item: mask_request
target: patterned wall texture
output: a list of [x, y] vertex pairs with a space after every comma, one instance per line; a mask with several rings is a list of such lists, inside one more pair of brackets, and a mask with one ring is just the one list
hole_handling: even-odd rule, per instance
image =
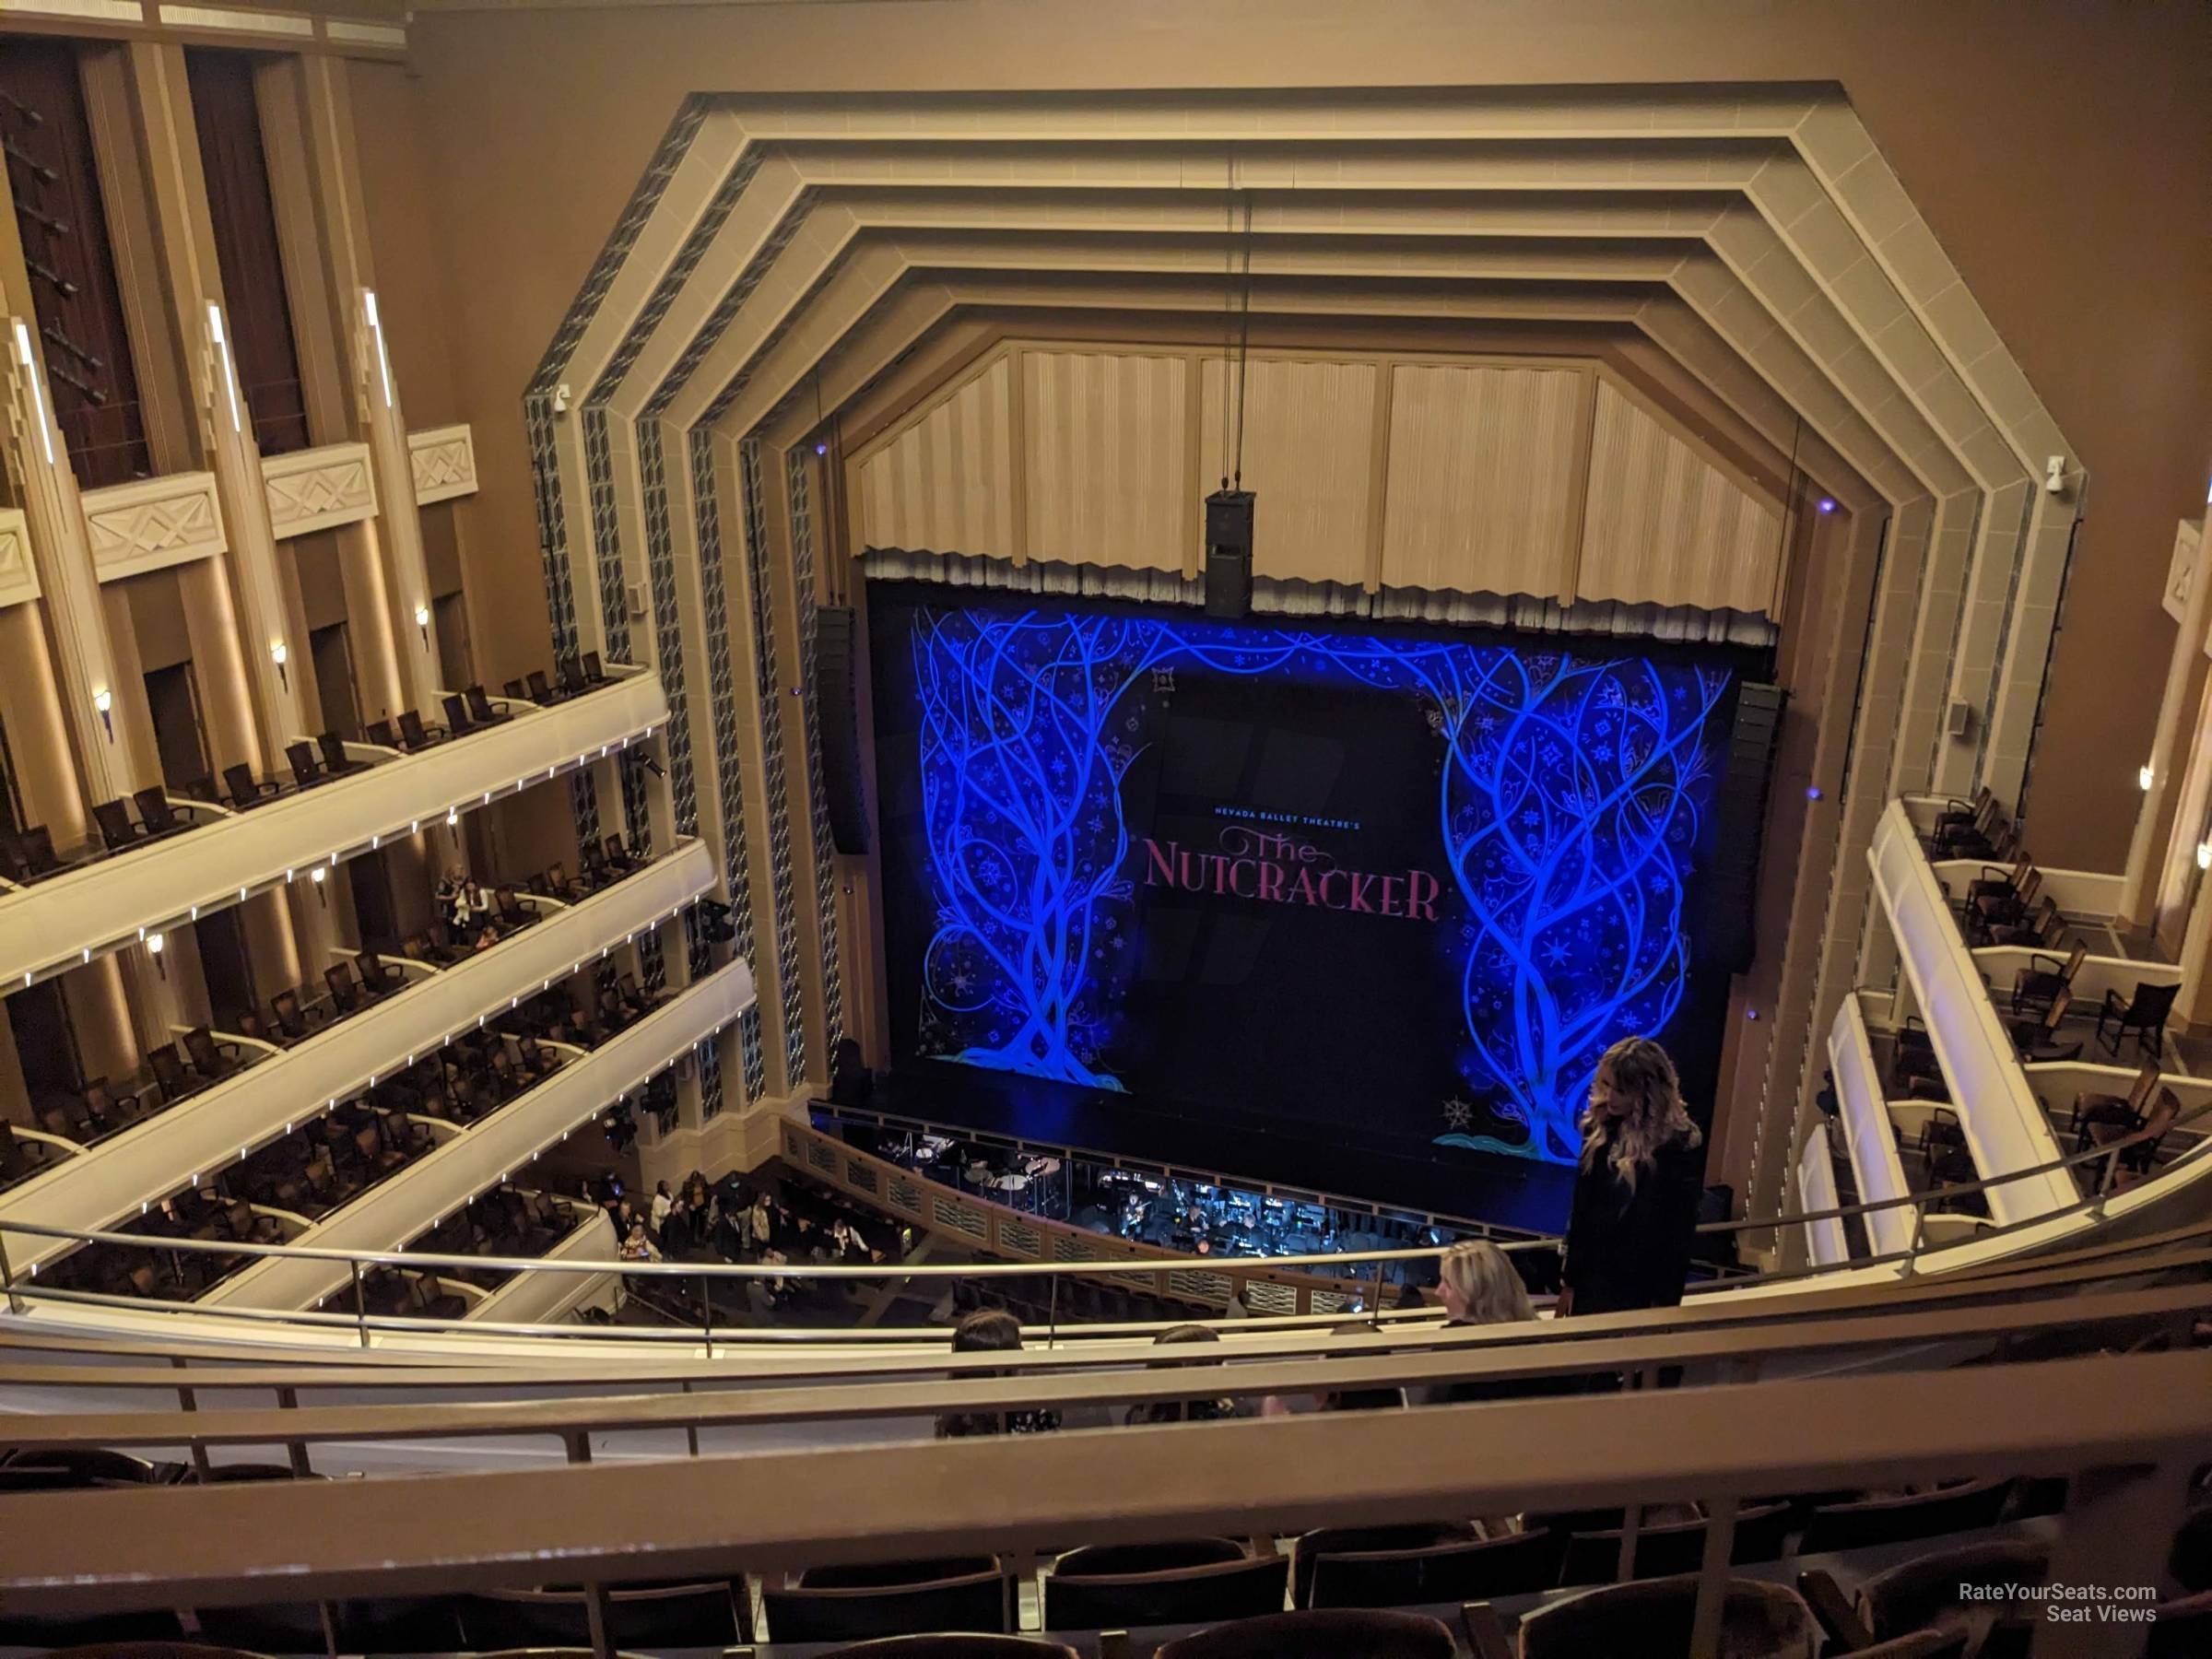
[[811, 497], [811, 455], [800, 445], [787, 454], [787, 473], [794, 583], [798, 613], [808, 799], [817, 805], [813, 813], [816, 900], [820, 943], [826, 1043], [832, 1052], [844, 1034], [834, 855], [828, 813], [819, 806], [824, 800], [819, 708], [814, 652], [818, 604], [815, 576], [815, 539]]
[[[756, 925], [747, 847], [736, 674], [731, 645], [726, 581], [712, 462], [712, 433], [699, 427], [689, 434], [689, 462], [708, 655], [708, 682], [724, 841], [726, 885], [739, 947], [752, 962], [760, 962], [762, 940]], [[765, 1076], [758, 1012], [747, 1012], [740, 1041], [746, 1099], [758, 1099], [765, 1088]]]
[[768, 808], [769, 861], [774, 897], [774, 936], [782, 996], [787, 1088], [806, 1076], [806, 1041], [798, 958], [798, 935], [783, 733], [782, 688], [785, 683], [773, 620], [773, 592], [768, 564], [766, 521], [758, 440], [747, 439], [739, 450], [747, 549], [746, 569], [755, 635], [758, 692]]

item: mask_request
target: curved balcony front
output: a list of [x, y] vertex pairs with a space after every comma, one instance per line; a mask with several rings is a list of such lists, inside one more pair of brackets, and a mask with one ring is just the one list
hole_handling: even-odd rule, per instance
[[[443, 1217], [521, 1170], [535, 1156], [738, 1018], [756, 999], [749, 965], [737, 959], [691, 985], [641, 1019], [571, 1062], [487, 1119], [470, 1126], [290, 1241], [300, 1246], [355, 1252], [396, 1251], [434, 1218]], [[319, 1259], [264, 1258], [203, 1296], [203, 1305], [294, 1310], [308, 1307], [348, 1284], [347, 1265]], [[603, 1250], [611, 1242], [603, 1233], [592, 1236]], [[575, 1291], [589, 1280], [556, 1287]]]
[[406, 754], [350, 745], [351, 753], [383, 757], [367, 769], [278, 796], [246, 813], [200, 806], [214, 820], [63, 871], [0, 896], [0, 987], [20, 984], [280, 884], [318, 863], [340, 859], [418, 830], [423, 824], [556, 776], [647, 736], [668, 720], [668, 703], [657, 673], [616, 668], [613, 683], [546, 707], [523, 710], [501, 723]]
[[[205, 1172], [222, 1168], [309, 1116], [455, 1036], [507, 1013], [516, 1003], [677, 912], [712, 888], [713, 862], [703, 844], [690, 840], [629, 877], [571, 905], [546, 905], [537, 923], [251, 1066], [163, 1112], [102, 1140], [0, 1194], [0, 1238], [17, 1272], [31, 1271], [66, 1248], [65, 1241], [7, 1233], [10, 1220], [87, 1231], [132, 1215]], [[654, 1026], [659, 1011], [631, 1030]]]

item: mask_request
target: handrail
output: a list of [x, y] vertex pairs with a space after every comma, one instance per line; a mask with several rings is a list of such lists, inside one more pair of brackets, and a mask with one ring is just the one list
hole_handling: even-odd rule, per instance
[[[930, 1417], [948, 1412], [1048, 1407], [1073, 1410], [1171, 1402], [1205, 1393], [1243, 1398], [1389, 1386], [1422, 1388], [1462, 1382], [1517, 1382], [1721, 1361], [1737, 1382], [1755, 1380], [1762, 1359], [2018, 1336], [2058, 1326], [2073, 1331], [2170, 1319], [2212, 1309], [2212, 1283], [2198, 1282], [2051, 1307], [2006, 1305], [1818, 1322], [1747, 1345], [1737, 1332], [1657, 1330], [1573, 1344], [1547, 1341], [1503, 1348], [1471, 1341], [1461, 1329], [1433, 1331], [1412, 1351], [1396, 1351], [1368, 1336], [1331, 1335], [1325, 1348], [1283, 1348], [1190, 1361], [1167, 1369], [1132, 1369], [1123, 1357], [1006, 1374], [1003, 1355], [935, 1356], [926, 1381], [877, 1381], [791, 1387], [479, 1402], [380, 1403], [197, 1412], [134, 1409], [10, 1418], [6, 1438], [16, 1448], [218, 1446], [615, 1433]], [[169, 1387], [208, 1387], [197, 1372], [188, 1382], [171, 1375]]]
[[[729, 1377], [729, 1350], [757, 1346], [806, 1347], [803, 1369], [811, 1375], [838, 1368], [824, 1358], [824, 1347], [919, 1345], [929, 1351], [927, 1369], [947, 1370], [941, 1328], [859, 1333], [771, 1327], [724, 1328], [719, 1335], [726, 1363], [712, 1367], [717, 1334], [683, 1327], [606, 1327], [429, 1320], [402, 1315], [201, 1308], [190, 1303], [151, 1302], [95, 1293], [42, 1288], [20, 1292], [27, 1298], [187, 1317], [210, 1315], [329, 1330], [356, 1329], [365, 1353], [371, 1332], [443, 1333], [487, 1336], [552, 1337], [572, 1343], [607, 1341], [632, 1346], [698, 1348], [703, 1337], [710, 1368], [698, 1374]], [[1906, 1307], [1976, 1301], [1994, 1288], [1985, 1274], [1934, 1277], [1903, 1286], [1845, 1288], [1795, 1300], [1786, 1307], [1712, 1297], [1654, 1312], [1586, 1315], [1563, 1323], [1477, 1327], [1459, 1333], [1459, 1340], [1475, 1346], [1517, 1342], [1575, 1343], [1607, 1337], [1663, 1319], [1669, 1329], [1762, 1325], [1861, 1312], [1877, 1316]], [[2159, 1273], [2202, 1273], [2212, 1265], [2212, 1246], [2100, 1266], [2110, 1250], [2085, 1250], [2082, 1263], [2030, 1269], [2013, 1264], [2006, 1293], [2024, 1295]], [[993, 1361], [1010, 1372], [1048, 1366], [1068, 1339], [1152, 1338], [1162, 1326], [1155, 1322], [1118, 1325], [1024, 1327], [1047, 1344], [1041, 1350], [998, 1356]], [[1436, 1329], [1438, 1315], [1432, 1311], [1364, 1316], [1382, 1338], [1425, 1344]], [[1230, 1322], [1242, 1352], [1253, 1353], [1260, 1332], [1307, 1333], [1326, 1322], [1333, 1330], [1340, 1315]], [[857, 1370], [902, 1363], [901, 1357], [877, 1355], [850, 1359]], [[2212, 1235], [2211, 1225], [2198, 1231], [2162, 1236], [2161, 1241]], [[19, 1346], [22, 1339], [0, 1334], [0, 1345]], [[155, 1349], [176, 1363], [182, 1362], [167, 1349]]]
[[[780, 1264], [608, 1262], [331, 1250], [318, 1247], [179, 1239], [0, 1221], [0, 1290], [14, 1303], [22, 1297], [252, 1319], [273, 1312], [229, 1307], [218, 1309], [32, 1287], [10, 1274], [5, 1244], [7, 1232], [151, 1250], [195, 1252], [221, 1255], [325, 1260], [347, 1264], [357, 1277], [363, 1267], [615, 1275], [693, 1280], [1021, 1277], [1065, 1273], [1086, 1276], [1156, 1275], [1189, 1265], [1218, 1272], [1230, 1272], [1247, 1258], [1156, 1257], [1118, 1260], [841, 1265], [792, 1262]], [[1748, 1285], [1782, 1283], [1900, 1261], [1915, 1261], [1924, 1253], [1916, 1235], [1913, 1250], [1858, 1258], [1830, 1267], [1748, 1275], [1688, 1288], [1699, 1299]], [[1449, 1247], [1414, 1247], [1406, 1249], [1249, 1259], [1252, 1268], [1269, 1270], [1433, 1259]], [[1712, 1233], [1848, 1217], [1886, 1206], [1920, 1202], [1937, 1194], [1915, 1194], [1900, 1199], [1783, 1216], [1762, 1222], [1702, 1223], [1697, 1231]], [[369, 1316], [277, 1312], [282, 1320], [353, 1325], [365, 1335], [373, 1326]], [[2152, 1136], [2143, 1129], [2120, 1141], [2064, 1161], [2076, 1162], [2114, 1156]], [[1985, 1230], [1975, 1242], [2055, 1219], [2064, 1211]], [[1536, 1238], [1501, 1242], [1495, 1247], [1508, 1253], [1555, 1248], [1558, 1239]], [[2159, 1137], [2212, 1112], [2209, 1101], [2162, 1132]], [[2100, 1193], [2074, 1208], [2100, 1207], [2107, 1195]], [[1972, 1187], [1938, 1189], [1946, 1199]], [[425, 1321], [404, 1321], [397, 1328], [421, 1329]], [[614, 1327], [594, 1327], [591, 1334], [606, 1337]], [[478, 1323], [473, 1327], [488, 1333], [500, 1327]], [[1995, 1180], [2016, 1179], [2035, 1171], [2018, 1171]], [[567, 1332], [571, 1327], [532, 1327]]]
[[[1633, 1330], [1660, 1318], [1672, 1329], [1782, 1325], [1840, 1312], [1878, 1312], [1968, 1302], [1990, 1291], [2024, 1296], [2156, 1274], [2202, 1272], [2212, 1267], [2212, 1220], [2127, 1241], [2112, 1241], [2032, 1260], [2001, 1259], [1892, 1285], [1841, 1287], [1788, 1300], [1735, 1305], [1716, 1297], [1653, 1313], [1590, 1315], [1542, 1326], [1542, 1340], [1574, 1340]], [[549, 1384], [636, 1380], [639, 1355], [591, 1364], [466, 1365], [387, 1349], [292, 1348], [265, 1369], [221, 1370], [245, 1364], [235, 1352], [125, 1338], [100, 1341], [95, 1351], [107, 1359], [159, 1360], [159, 1368], [144, 1371], [110, 1365], [72, 1368], [39, 1363], [0, 1368], [0, 1384], [55, 1385], [99, 1382], [112, 1386], [177, 1386], [182, 1370], [205, 1359], [190, 1377], [206, 1386], [312, 1387], [368, 1378], [437, 1386], [509, 1378]], [[928, 1342], [941, 1357], [942, 1327], [830, 1330], [755, 1327], [738, 1334], [715, 1361], [653, 1355], [654, 1378], [687, 1375], [724, 1380], [747, 1374], [730, 1359], [764, 1358], [757, 1349], [806, 1344], [809, 1374], [835, 1374], [843, 1363], [835, 1351]], [[464, 1332], [472, 1336], [513, 1334], [594, 1339], [649, 1336], [661, 1347], [689, 1341], [689, 1332], [646, 1328], [493, 1325], [373, 1316], [375, 1328]], [[1006, 1358], [1016, 1368], [1068, 1345], [1153, 1338], [1162, 1327], [1159, 1321], [1024, 1328], [1051, 1346]], [[0, 1329], [0, 1359], [11, 1353], [87, 1353], [87, 1345], [74, 1327]], [[1340, 1314], [1265, 1316], [1219, 1323], [1246, 1353], [1252, 1339], [1264, 1334], [1294, 1334], [1340, 1323]], [[1409, 1335], [1437, 1323], [1435, 1310], [1365, 1315], [1380, 1332]], [[1469, 1340], [1526, 1340], [1523, 1326], [1486, 1326], [1462, 1334]], [[140, 1309], [178, 1306], [102, 1298]]]
[[1888, 1376], [1873, 1375], [1228, 1422], [594, 1463], [582, 1438], [570, 1441], [571, 1467], [471, 1474], [465, 1502], [408, 1479], [319, 1481], [0, 1497], [0, 1596], [14, 1614], [41, 1617], [571, 1583], [599, 1588], [634, 1577], [719, 1576], [836, 1563], [1236, 1531], [1295, 1532], [1309, 1526], [1710, 1499], [1720, 1545], [1700, 1590], [1716, 1612], [1736, 1501], [1748, 1493], [2100, 1470], [2098, 1481], [2073, 1483], [2050, 1571], [2055, 1583], [2109, 1583], [2113, 1518], [2148, 1530], [2179, 1523], [2186, 1474], [2212, 1438], [2212, 1354], [2189, 1352]]
[[[1933, 1198], [1953, 1199], [1957, 1196], [2100, 1160], [2114, 1161], [2124, 1152], [2147, 1141], [2158, 1141], [2212, 1113], [2212, 1100], [2208, 1100], [2153, 1135], [2147, 1127], [2132, 1132], [2125, 1138], [2041, 1164], [1994, 1176], [1885, 1199], [1815, 1211], [1785, 1213], [1762, 1219], [1745, 1218], [1698, 1224], [1695, 1232], [1704, 1234], [1771, 1229], [1863, 1215], [1873, 1211], [1915, 1205]], [[1985, 1238], [2043, 1223], [2076, 1211], [2101, 1205], [2111, 1195], [2100, 1191], [2072, 1205], [2016, 1222], [1994, 1226], [1980, 1236]], [[1858, 1266], [1884, 1257], [1855, 1258], [1849, 1265]]]

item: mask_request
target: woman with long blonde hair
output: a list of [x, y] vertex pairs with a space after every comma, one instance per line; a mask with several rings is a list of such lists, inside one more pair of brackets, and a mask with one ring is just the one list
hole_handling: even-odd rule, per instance
[[1663, 1046], [1645, 1038], [1627, 1038], [1608, 1048], [1597, 1067], [1582, 1123], [1583, 1139], [1566, 1241], [1559, 1313], [1587, 1313], [1677, 1305], [1687, 1278], [1705, 1161], [1702, 1136], [1685, 1108], [1675, 1066]]

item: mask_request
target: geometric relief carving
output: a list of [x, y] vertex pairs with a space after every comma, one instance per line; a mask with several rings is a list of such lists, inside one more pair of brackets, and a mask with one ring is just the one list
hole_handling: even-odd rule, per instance
[[420, 505], [477, 492], [477, 483], [471, 429], [465, 423], [408, 433], [408, 444], [416, 501]]
[[2205, 521], [2180, 520], [2177, 524], [2162, 600], [2162, 607], [2177, 623], [2183, 619], [2196, 572]]
[[372, 517], [377, 511], [367, 444], [348, 441], [264, 459], [262, 465], [267, 507], [275, 538], [283, 539]]
[[155, 477], [84, 492], [80, 496], [97, 579], [102, 582], [220, 554], [227, 545], [212, 473], [200, 472]]
[[10, 606], [36, 598], [40, 592], [29, 547], [26, 516], [20, 510], [0, 509], [0, 606]]

